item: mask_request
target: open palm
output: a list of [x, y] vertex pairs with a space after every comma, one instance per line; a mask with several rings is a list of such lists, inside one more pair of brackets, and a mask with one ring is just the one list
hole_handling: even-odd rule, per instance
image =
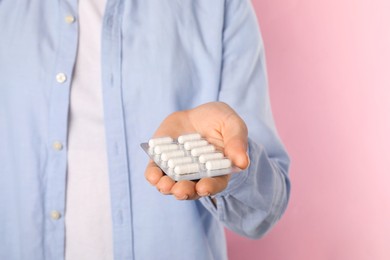
[[[226, 104], [221, 102], [210, 102], [202, 105], [190, 110], [174, 112], [163, 121], [155, 133], [153, 137], [170, 136], [175, 138], [185, 133], [198, 132], [211, 143], [222, 149], [227, 157], [239, 168], [244, 169], [248, 167], [249, 161], [247, 154], [247, 137], [248, 133], [247, 128], [244, 122], [232, 108]], [[169, 177], [163, 174], [161, 170], [154, 162], [150, 162], [147, 167], [145, 173], [145, 178], [163, 194], [173, 194], [178, 200], [197, 199], [202, 196], [208, 196], [213, 195], [222, 191], [227, 187], [230, 175], [219, 176], [208, 178], [204, 178], [196, 182], [184, 180], [176, 182]]]

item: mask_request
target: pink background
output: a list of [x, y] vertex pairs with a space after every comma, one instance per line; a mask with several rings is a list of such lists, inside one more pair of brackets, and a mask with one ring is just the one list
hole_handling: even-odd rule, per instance
[[261, 26], [266, 48], [271, 96], [275, 118], [280, 134], [292, 158], [291, 177], [293, 190], [287, 212], [275, 228], [263, 239], [255, 241], [242, 238], [228, 231], [229, 259], [300, 260], [351, 260], [390, 260], [390, 143], [388, 135], [390, 131], [390, 0], [253, 0]]

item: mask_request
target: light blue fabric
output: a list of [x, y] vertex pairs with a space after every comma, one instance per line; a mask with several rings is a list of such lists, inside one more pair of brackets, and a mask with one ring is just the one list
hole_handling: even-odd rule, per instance
[[[107, 151], [109, 167], [113, 224], [113, 238], [115, 259], [227, 259], [223, 225], [242, 235], [256, 239], [266, 233], [281, 216], [286, 207], [289, 194], [288, 168], [289, 160], [275, 130], [269, 103], [263, 45], [251, 3], [246, 0], [108, 0], [102, 28], [102, 72]], [[63, 259], [64, 254], [67, 145], [69, 99], [78, 41], [77, 0], [57, 1], [29, 0], [0, 0], [0, 259], [14, 260], [23, 259]], [[233, 176], [227, 189], [217, 196], [217, 210], [208, 197], [197, 201], [176, 201], [173, 197], [162, 195], [144, 179], [144, 171], [148, 158], [138, 144], [150, 138], [163, 119], [173, 111], [191, 108], [215, 100], [224, 101], [235, 109], [248, 125], [250, 141], [249, 151], [251, 162], [249, 169]], [[68, 76], [64, 83], [57, 83], [56, 75], [61, 72]], [[54, 209], [61, 213], [61, 219], [52, 220], [50, 214]], [[59, 151], [52, 148], [55, 141], [60, 141], [65, 146]], [[65, 22], [66, 15], [75, 15], [76, 23]]]

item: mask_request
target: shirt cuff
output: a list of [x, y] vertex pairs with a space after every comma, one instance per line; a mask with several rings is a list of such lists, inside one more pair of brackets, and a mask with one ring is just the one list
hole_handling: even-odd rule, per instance
[[[212, 196], [204, 197], [200, 198], [201, 203], [211, 214], [219, 220], [223, 222], [224, 218], [225, 206], [224, 199], [234, 192], [234, 190], [239, 189], [248, 178], [249, 174], [248, 170], [249, 166], [248, 168], [239, 172], [232, 174], [227, 187], [224, 191]], [[256, 150], [252, 148], [252, 141], [248, 138], [248, 153], [251, 158], [251, 151]], [[214, 203], [211, 199], [215, 199], [216, 205]]]

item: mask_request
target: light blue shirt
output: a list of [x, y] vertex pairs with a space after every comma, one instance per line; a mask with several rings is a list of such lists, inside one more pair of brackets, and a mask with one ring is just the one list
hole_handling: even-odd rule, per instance
[[[263, 44], [250, 0], [108, 0], [102, 28], [102, 75], [107, 151], [110, 181], [114, 253], [115, 259], [227, 259], [223, 225], [243, 236], [258, 238], [265, 234], [281, 216], [286, 207], [289, 194], [288, 168], [289, 159], [276, 133], [269, 104]], [[65, 217], [68, 117], [70, 92], [78, 42], [77, 0], [44, 1], [40, 0], [0, 0], [0, 259], [14, 260], [23, 259], [49, 259], [60, 260], [64, 258]], [[226, 190], [217, 195], [217, 208], [212, 203], [209, 197], [197, 201], [178, 201], [171, 196], [162, 195], [144, 179], [144, 172], [148, 159], [138, 144], [149, 139], [165, 117], [174, 111], [188, 109], [210, 101], [223, 101], [230, 105], [245, 121], [249, 129], [249, 152], [251, 163], [247, 170], [233, 175]], [[73, 23], [66, 19], [69, 14], [77, 18]]]

